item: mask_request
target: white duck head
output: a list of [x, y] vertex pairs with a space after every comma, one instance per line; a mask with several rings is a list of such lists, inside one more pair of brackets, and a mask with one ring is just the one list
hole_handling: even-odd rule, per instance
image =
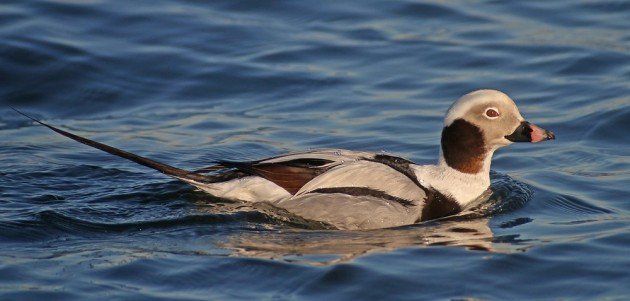
[[461, 173], [474, 174], [482, 172], [489, 173], [490, 161], [493, 153], [497, 149], [515, 142], [530, 142], [534, 143], [542, 141], [555, 139], [555, 135], [551, 132], [525, 121], [513, 100], [504, 93], [496, 90], [477, 90], [463, 96], [451, 106], [445, 117], [441, 140], [441, 148], [440, 165], [445, 164]]

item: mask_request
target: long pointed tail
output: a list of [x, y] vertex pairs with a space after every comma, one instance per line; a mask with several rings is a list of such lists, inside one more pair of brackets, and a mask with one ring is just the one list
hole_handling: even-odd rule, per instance
[[137, 163], [156, 170], [162, 173], [179, 179], [188, 182], [187, 180], [191, 180], [200, 183], [208, 183], [213, 182], [211, 177], [191, 172], [168, 165], [131, 153], [88, 139], [54, 127], [38, 120], [12, 107], [10, 108], [15, 111], [39, 124], [44, 126], [62, 135], [81, 143], [106, 152], [126, 159]]

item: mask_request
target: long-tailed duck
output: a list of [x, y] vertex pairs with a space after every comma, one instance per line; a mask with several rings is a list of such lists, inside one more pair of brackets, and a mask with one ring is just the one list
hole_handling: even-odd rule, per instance
[[490, 184], [489, 174], [492, 156], [495, 150], [515, 142], [536, 142], [555, 139], [554, 134], [524, 120], [514, 102], [504, 93], [494, 90], [478, 90], [465, 95], [455, 102], [447, 111], [441, 137], [441, 148], [438, 165], [418, 165], [406, 159], [390, 155], [335, 149], [317, 150], [295, 153], [249, 162], [217, 161], [215, 165], [195, 171], [186, 171], [72, 134], [18, 112], [62, 135], [82, 143], [151, 168], [188, 183], [216, 197], [249, 202], [268, 202], [304, 218], [325, 223], [340, 229], [370, 229], [405, 225], [455, 214], [489, 188]]

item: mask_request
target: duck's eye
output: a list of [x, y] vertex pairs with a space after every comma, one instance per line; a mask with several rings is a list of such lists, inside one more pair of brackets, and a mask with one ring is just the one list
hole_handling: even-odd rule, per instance
[[493, 108], [489, 108], [485, 111], [485, 115], [489, 118], [493, 119], [499, 117], [499, 111]]

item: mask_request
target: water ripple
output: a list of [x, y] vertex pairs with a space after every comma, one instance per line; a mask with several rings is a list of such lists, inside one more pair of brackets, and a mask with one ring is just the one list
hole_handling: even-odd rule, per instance
[[[628, 292], [627, 258], [630, 205], [627, 201], [629, 172], [627, 129], [630, 69], [627, 1], [374, 1], [364, 3], [303, 1], [298, 2], [172, 1], [31, 1], [4, 1], [0, 7], [0, 107], [0, 300], [134, 299], [314, 299], [506, 299], [626, 299]], [[224, 202], [146, 169], [59, 137], [14, 113], [6, 104], [77, 133], [181, 168], [198, 169], [217, 159], [257, 159], [289, 151], [326, 147], [392, 152], [426, 164], [437, 161], [443, 113], [457, 97], [479, 87], [504, 90], [515, 99], [525, 118], [557, 133], [557, 140], [546, 144], [514, 144], [494, 154], [491, 190], [460, 215], [406, 227], [368, 231], [334, 231], [269, 206]]]

